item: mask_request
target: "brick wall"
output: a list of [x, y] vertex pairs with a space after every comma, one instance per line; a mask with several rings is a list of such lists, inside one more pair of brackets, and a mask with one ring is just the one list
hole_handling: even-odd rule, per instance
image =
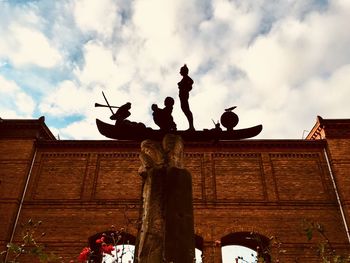
[[33, 140], [13, 139], [0, 140], [0, 217], [0, 246], [2, 251], [8, 241], [9, 242], [19, 206], [20, 203], [30, 167], [34, 152], [34, 147]]
[[[231, 233], [255, 231], [267, 237], [274, 236], [280, 240], [286, 253], [280, 256], [282, 262], [294, 262], [296, 257], [302, 262], [318, 262], [302, 230], [302, 220], [306, 219], [323, 224], [332, 243], [336, 248], [344, 250], [349, 248], [343, 222], [336, 198], [324, 153], [325, 148], [331, 153], [332, 164], [347, 213], [349, 212], [349, 158], [349, 140], [337, 140], [327, 142], [323, 140], [252, 140], [214, 143], [185, 143], [185, 166], [191, 172], [193, 179], [193, 191], [196, 234], [204, 239], [204, 253], [207, 263], [221, 262], [220, 247], [215, 246], [215, 241]], [[74, 141], [34, 140], [17, 140], [1, 139], [0, 144], [0, 169], [1, 190], [0, 215], [2, 223], [0, 237], [3, 244], [9, 240], [15, 216], [29, 170], [34, 150], [36, 148], [36, 155], [19, 221], [24, 222], [30, 218], [43, 221], [42, 230], [47, 234], [41, 239], [53, 251], [63, 257], [66, 262], [77, 257], [81, 248], [87, 245], [87, 237], [110, 229], [112, 224], [117, 228], [126, 227], [128, 232], [135, 236], [137, 232], [137, 221], [140, 209], [141, 181], [138, 171], [140, 164], [138, 157], [140, 143], [111, 141]], [[14, 240], [20, 240], [20, 228], [17, 226]]]

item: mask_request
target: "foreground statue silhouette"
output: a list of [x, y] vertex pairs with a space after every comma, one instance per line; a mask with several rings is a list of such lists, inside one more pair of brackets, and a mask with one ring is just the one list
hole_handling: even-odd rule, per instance
[[173, 120], [172, 114], [174, 102], [174, 99], [171, 97], [166, 97], [164, 102], [165, 108], [161, 109], [155, 104], [152, 105], [153, 115], [154, 122], [160, 127], [160, 130], [167, 131], [176, 131], [176, 125], [174, 121]]
[[[101, 134], [109, 138], [121, 140], [130, 140], [141, 141], [145, 139], [151, 139], [160, 140], [165, 134], [170, 133], [180, 135], [185, 141], [208, 141], [231, 140], [239, 140], [253, 137], [259, 134], [262, 130], [262, 125], [257, 125], [252, 127], [241, 129], [236, 129], [239, 119], [236, 113], [232, 112], [237, 106], [226, 108], [220, 119], [221, 123], [214, 122], [215, 128], [199, 130], [195, 130], [193, 122], [193, 116], [189, 104], [189, 96], [194, 81], [188, 76], [189, 70], [185, 64], [180, 70], [182, 78], [178, 85], [181, 108], [188, 121], [190, 127], [186, 130], [178, 130], [173, 118], [172, 114], [174, 103], [174, 98], [168, 97], [164, 100], [165, 108], [159, 108], [156, 103], [152, 105], [153, 115], [153, 120], [160, 128], [160, 130], [156, 130], [150, 127], [146, 127], [145, 123], [139, 122], [135, 122], [127, 120], [130, 115], [131, 102], [129, 102], [119, 107], [110, 105], [104, 93], [102, 92], [107, 105], [95, 103], [95, 107], [108, 107], [112, 113], [111, 119], [116, 120], [115, 125], [111, 125], [96, 118], [96, 124], [98, 129]], [[119, 108], [115, 114], [112, 108]], [[226, 130], [221, 129], [220, 125], [226, 128]]]
[[168, 134], [164, 138], [161, 144], [150, 140], [146, 140], [141, 143], [141, 149], [140, 158], [142, 165], [140, 169], [140, 173], [143, 179], [141, 225], [136, 242], [134, 263], [161, 263], [165, 262], [182, 263], [193, 263], [195, 256], [194, 222], [193, 215], [191, 174], [183, 167], [183, 143], [180, 136]]
[[178, 81], [179, 95], [181, 106], [181, 108], [185, 115], [189, 123], [189, 130], [195, 130], [193, 123], [193, 116], [189, 106], [189, 93], [192, 89], [192, 84], [193, 86], [194, 81], [188, 76], [189, 70], [185, 64], [180, 70], [180, 73], [183, 77], [179, 83]]

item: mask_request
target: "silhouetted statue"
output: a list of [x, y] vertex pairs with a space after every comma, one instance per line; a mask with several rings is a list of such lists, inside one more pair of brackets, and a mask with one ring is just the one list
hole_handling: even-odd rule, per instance
[[131, 104], [132, 103], [128, 102], [127, 103], [119, 107], [119, 109], [109, 118], [112, 120], [116, 120], [116, 123], [122, 122], [124, 120], [128, 117], [129, 117], [131, 113], [129, 111], [131, 108]]
[[193, 120], [193, 116], [189, 106], [189, 101], [188, 103], [189, 97], [189, 93], [192, 89], [192, 86], [194, 82], [188, 75], [189, 71], [185, 63], [185, 65], [180, 69], [180, 73], [183, 77], [182, 79], [178, 84], [179, 91], [179, 95], [181, 106], [181, 108], [188, 120], [189, 124], [189, 130], [196, 130], [194, 129]]
[[176, 125], [171, 114], [172, 114], [173, 107], [174, 103], [174, 99], [171, 97], [166, 97], [164, 103], [165, 107], [161, 110], [156, 104], [152, 104], [153, 116], [154, 121], [160, 128], [160, 130], [173, 131], [177, 130], [176, 129]]

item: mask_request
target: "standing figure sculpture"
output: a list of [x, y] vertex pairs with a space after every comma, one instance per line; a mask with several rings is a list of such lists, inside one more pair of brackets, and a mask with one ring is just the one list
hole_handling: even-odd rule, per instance
[[193, 120], [193, 116], [189, 106], [189, 101], [188, 103], [189, 97], [189, 93], [192, 89], [192, 86], [194, 82], [188, 75], [189, 70], [185, 64], [180, 70], [180, 74], [184, 77], [182, 79], [179, 83], [178, 81], [179, 95], [181, 106], [181, 108], [188, 120], [189, 124], [189, 130], [196, 130], [194, 129]]

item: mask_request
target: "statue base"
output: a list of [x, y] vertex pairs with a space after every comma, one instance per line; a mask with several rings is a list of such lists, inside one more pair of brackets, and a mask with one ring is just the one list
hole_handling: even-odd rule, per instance
[[[178, 163], [182, 161], [182, 151], [183, 147], [172, 141], [171, 146], [172, 150], [164, 150], [159, 148], [159, 146], [143, 149], [141, 156], [141, 161], [147, 154], [146, 163], [149, 164], [150, 156], [153, 162], [153, 167], [149, 167], [141, 173], [143, 180], [143, 206], [141, 227], [136, 241], [135, 256], [134, 262], [141, 263], [159, 263], [163, 262], [184, 263], [193, 263], [195, 256], [195, 248], [194, 225], [192, 197], [192, 183], [191, 174]], [[161, 165], [154, 165], [156, 163], [161, 163]], [[169, 142], [166, 138], [164, 141]], [[148, 146], [152, 145], [148, 142]]]

